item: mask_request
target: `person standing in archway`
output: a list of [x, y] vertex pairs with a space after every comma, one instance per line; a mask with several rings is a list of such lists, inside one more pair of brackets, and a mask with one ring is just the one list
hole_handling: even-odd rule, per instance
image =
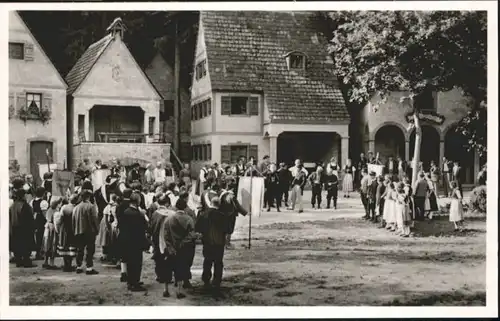
[[451, 180], [452, 168], [453, 166], [451, 161], [450, 161], [445, 157], [443, 157], [442, 165], [443, 181], [442, 179], [443, 185], [443, 192], [445, 197], [449, 197], [450, 195], [450, 186]]

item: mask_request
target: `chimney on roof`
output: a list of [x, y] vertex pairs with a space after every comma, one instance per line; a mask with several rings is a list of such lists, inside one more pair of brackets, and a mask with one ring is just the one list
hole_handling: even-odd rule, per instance
[[111, 34], [114, 37], [116, 37], [116, 35], [119, 35], [122, 40], [124, 36], [124, 33], [126, 29], [125, 25], [120, 17], [119, 17], [115, 19], [106, 30], [107, 34]]

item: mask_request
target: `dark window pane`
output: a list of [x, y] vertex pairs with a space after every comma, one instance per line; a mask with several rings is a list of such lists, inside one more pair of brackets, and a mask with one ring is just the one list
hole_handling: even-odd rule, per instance
[[234, 115], [243, 115], [248, 114], [247, 106], [248, 98], [249, 97], [231, 97], [231, 114]]
[[22, 43], [9, 43], [9, 58], [12, 59], [24, 60], [24, 44]]

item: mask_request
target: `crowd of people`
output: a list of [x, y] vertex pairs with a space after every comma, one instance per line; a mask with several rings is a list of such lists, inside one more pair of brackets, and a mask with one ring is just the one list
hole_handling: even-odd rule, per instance
[[462, 189], [462, 176], [459, 164], [444, 160], [442, 172], [433, 161], [428, 170], [419, 169], [418, 179], [412, 186], [408, 166], [400, 159], [388, 158], [382, 176], [368, 170], [368, 165], [381, 163], [369, 153], [368, 159], [362, 154], [356, 166], [349, 159], [342, 168], [333, 157], [327, 164], [318, 164], [310, 174], [298, 158], [290, 169], [285, 163], [275, 164], [266, 155], [258, 165], [254, 158], [240, 157], [234, 165], [204, 165], [195, 181], [188, 164], [176, 174], [171, 166], [164, 166], [161, 162], [155, 167], [148, 165], [145, 172], [141, 172], [139, 163], [133, 164], [128, 170], [117, 160], [113, 160], [104, 184], [96, 190], [91, 180], [93, 171], [107, 168], [98, 159], [92, 167], [87, 159], [75, 170], [75, 188], [63, 197], [52, 197], [52, 173], [45, 173], [41, 186], [35, 186], [32, 175], [16, 178], [11, 182], [10, 227], [10, 250], [13, 255], [11, 262], [20, 267], [33, 267], [32, 251], [36, 260], [43, 260], [42, 268], [56, 269], [55, 258], [62, 258], [62, 271], [90, 275], [99, 273], [94, 267], [95, 246], [102, 247], [101, 263], [121, 269], [120, 280], [127, 283], [127, 288], [132, 291], [146, 290], [140, 280], [144, 252], [152, 253], [157, 281], [164, 284], [164, 297], [170, 296], [170, 285], [175, 284], [177, 297], [184, 297], [184, 289], [191, 287], [191, 269], [197, 244], [201, 242], [204, 256], [202, 279], [204, 286], [219, 295], [223, 271], [224, 250], [232, 248], [231, 239], [237, 216], [249, 214], [237, 201], [238, 184], [242, 176], [264, 177], [264, 209], [281, 211], [283, 203], [287, 209], [303, 212], [303, 192], [308, 183], [311, 188], [311, 204], [313, 209], [320, 209], [325, 195], [327, 208], [337, 209], [339, 185], [345, 198], [358, 189], [365, 211], [363, 218], [404, 237], [410, 236], [414, 221], [432, 217], [432, 213], [438, 210], [437, 200], [440, 189], [444, 195], [451, 197], [450, 220], [457, 230], [463, 228]]
[[73, 272], [91, 275], [100, 273], [94, 268], [94, 257], [97, 246], [102, 248], [101, 263], [121, 269], [120, 281], [126, 283], [129, 291], [145, 291], [144, 285], [140, 280], [144, 252], [152, 253], [157, 281], [165, 285], [163, 296], [170, 296], [169, 284], [175, 284], [177, 298], [185, 297], [184, 289], [191, 287], [191, 268], [195, 254], [196, 243], [201, 242], [203, 247], [203, 269], [202, 280], [206, 288], [218, 295], [222, 279], [224, 250], [230, 247], [230, 236], [233, 232], [237, 214], [248, 214], [238, 202], [229, 181], [216, 180], [210, 177], [205, 180], [205, 189], [198, 198], [193, 195], [187, 167], [171, 182], [161, 179], [169, 176], [154, 174], [152, 180], [147, 180], [146, 175], [137, 175], [138, 164], [134, 164], [126, 174], [117, 161], [101, 188], [94, 190], [89, 174], [78, 179], [74, 190], [64, 197], [51, 196], [51, 173], [47, 173], [41, 186], [35, 188], [34, 197], [28, 200], [32, 190], [30, 176], [26, 178], [18, 177], [11, 182], [10, 229], [10, 250], [13, 255], [11, 262], [18, 267], [34, 267], [32, 253], [36, 252], [34, 260], [44, 260], [42, 267], [46, 269], [59, 269], [55, 264], [56, 258], [62, 258], [62, 272]]

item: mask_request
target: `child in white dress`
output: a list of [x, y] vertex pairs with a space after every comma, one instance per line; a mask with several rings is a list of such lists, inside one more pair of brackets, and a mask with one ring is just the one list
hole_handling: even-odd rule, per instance
[[398, 234], [404, 237], [409, 237], [410, 233], [410, 229], [411, 219], [409, 212], [409, 205], [407, 192], [405, 190], [405, 184], [402, 182], [400, 182], [397, 187], [397, 193], [395, 209], [397, 225]]
[[451, 184], [452, 189], [452, 193], [451, 198], [452, 198], [450, 206], [449, 220], [454, 223], [455, 230], [459, 230], [463, 229], [463, 214], [462, 199], [463, 197], [458, 188], [457, 184], [454, 180]]
[[394, 230], [395, 229], [394, 208], [395, 201], [393, 195], [394, 197], [393, 189], [394, 191], [394, 183], [389, 181], [388, 180], [388, 184], [386, 192], [384, 207], [384, 212], [383, 216], [386, 222], [386, 229], [390, 230]]

